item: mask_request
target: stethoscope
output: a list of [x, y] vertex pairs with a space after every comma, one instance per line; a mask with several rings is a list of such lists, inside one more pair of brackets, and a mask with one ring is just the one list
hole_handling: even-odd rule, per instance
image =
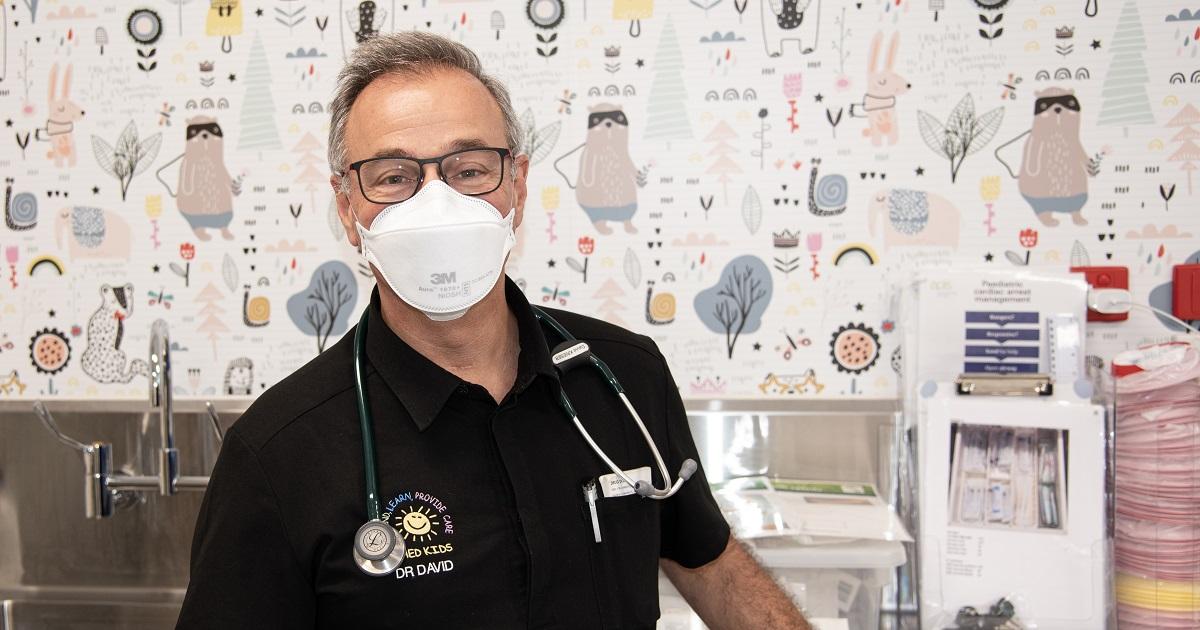
[[[392, 572], [403, 563], [406, 551], [404, 540], [395, 527], [381, 519], [380, 501], [371, 415], [366, 401], [364, 366], [368, 309], [362, 315], [355, 333], [354, 350], [356, 397], [359, 421], [361, 426], [368, 520], [356, 533], [353, 548], [355, 562], [362, 572], [378, 577]], [[651, 451], [663, 480], [670, 480], [665, 463], [645, 425], [629, 400], [622, 386], [607, 364], [593, 354], [586, 343], [575, 338], [557, 321], [541, 309], [531, 305], [536, 319], [542, 324], [548, 326], [563, 340], [552, 352], [552, 362], [562, 374], [579, 365], [589, 364], [601, 373], [611, 390], [617, 395], [633, 418]], [[581, 422], [566, 392], [560, 386], [558, 403], [591, 448], [614, 474], [631, 487], [641, 497], [660, 500], [673, 496], [698, 468], [696, 462], [689, 458], [684, 461], [674, 483], [661, 490], [651, 482], [633, 479], [612, 461], [596, 443]]]

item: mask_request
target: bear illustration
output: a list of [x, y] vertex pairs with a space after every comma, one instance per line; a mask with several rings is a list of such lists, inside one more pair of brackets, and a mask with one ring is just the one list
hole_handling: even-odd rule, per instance
[[1057, 213], [1070, 214], [1075, 225], [1086, 225], [1082, 210], [1088, 198], [1088, 176], [1095, 176], [1099, 168], [1098, 161], [1089, 157], [1080, 140], [1080, 104], [1072, 90], [1052, 87], [1036, 93], [1033, 125], [1024, 145], [1021, 168], [1018, 177], [1020, 194], [1030, 205], [1041, 222], [1051, 227], [1060, 223], [1053, 215]]
[[172, 194], [176, 199], [179, 210], [198, 238], [203, 241], [211, 240], [208, 229], [219, 229], [223, 238], [227, 240], [232, 239], [233, 235], [228, 228], [233, 218], [233, 196], [240, 194], [240, 179], [232, 179], [226, 167], [223, 152], [223, 132], [215, 118], [204, 116], [187, 118], [185, 152], [159, 169], [158, 179], [166, 185], [160, 174], [172, 164], [179, 160], [178, 187]]
[[[609, 104], [599, 104], [589, 109], [587, 138], [584, 143], [555, 160], [555, 168], [575, 190], [577, 201], [601, 235], [613, 233], [607, 222], [622, 222], [627, 233], [636, 233], [632, 219], [637, 210], [637, 188], [645, 184], [645, 173], [637, 169], [629, 153], [628, 143], [629, 137], [628, 121], [621, 107]], [[565, 173], [558, 169], [558, 163], [582, 148], [576, 183], [572, 185]]]

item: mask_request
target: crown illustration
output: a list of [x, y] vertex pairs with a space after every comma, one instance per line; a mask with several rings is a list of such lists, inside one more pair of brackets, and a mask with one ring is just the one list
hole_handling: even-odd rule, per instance
[[1068, 26], [1064, 26], [1056, 29], [1056, 38], [1061, 39], [1069, 39], [1073, 38], [1074, 34], [1074, 27]]
[[773, 233], [773, 240], [775, 248], [793, 248], [798, 247], [799, 241], [799, 232], [793, 232], [787, 229], [778, 233]]
[[214, 61], [200, 61], [199, 64], [199, 70], [202, 72], [212, 72], [214, 69]]
[[604, 48], [604, 57], [618, 57], [620, 54], [620, 46], [609, 46]]

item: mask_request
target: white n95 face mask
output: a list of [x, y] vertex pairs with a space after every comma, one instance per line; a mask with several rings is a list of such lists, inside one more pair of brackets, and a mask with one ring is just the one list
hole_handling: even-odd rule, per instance
[[514, 208], [506, 217], [484, 199], [458, 193], [439, 179], [428, 183], [411, 198], [384, 208], [367, 228], [356, 220], [363, 258], [376, 267], [394, 292], [405, 302], [437, 321], [456, 319], [485, 297], [495, 285], [503, 269], [505, 259], [516, 240], [513, 228]]

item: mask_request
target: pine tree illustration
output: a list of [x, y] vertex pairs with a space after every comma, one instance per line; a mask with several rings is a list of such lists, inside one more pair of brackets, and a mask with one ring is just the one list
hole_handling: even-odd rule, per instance
[[[1200, 147], [1195, 143], [1200, 137], [1200, 132], [1192, 126], [1200, 124], [1200, 111], [1189, 102], [1165, 125], [1169, 128], [1179, 128], [1178, 132], [1171, 138], [1171, 142], [1182, 143], [1167, 160], [1174, 162], [1184, 162], [1180, 169], [1186, 172], [1188, 177], [1188, 195], [1193, 194], [1193, 173], [1197, 168], [1195, 163], [1200, 157]], [[1165, 188], [1161, 193], [1166, 196]]]
[[661, 36], [654, 60], [654, 72], [647, 104], [647, 119], [643, 138], [647, 140], [659, 139], [666, 140], [668, 145], [673, 140], [691, 140], [693, 135], [686, 108], [687, 95], [684, 79], [684, 58], [672, 20], [668, 17]]
[[205, 333], [207, 338], [212, 344], [214, 360], [218, 355], [218, 342], [229, 329], [224, 322], [225, 309], [221, 307], [220, 303], [224, 297], [214, 284], [209, 282], [193, 300], [204, 305], [198, 310], [198, 317], [201, 321], [197, 327], [198, 332]]
[[275, 108], [271, 91], [271, 75], [265, 50], [260, 36], [257, 32], [249, 54], [247, 67], [242, 79], [246, 84], [246, 92], [241, 111], [238, 150], [278, 150], [282, 147], [275, 123]]
[[1151, 79], [1143, 57], [1147, 44], [1136, 2], [1132, 0], [1127, 0], [1122, 10], [1109, 49], [1113, 52], [1112, 60], [1101, 91], [1102, 103], [1097, 124], [1102, 125], [1124, 125], [1126, 136], [1130, 125], [1154, 124], [1154, 120], [1146, 88]]
[[728, 205], [728, 183], [732, 180], [732, 176], [743, 173], [738, 163], [731, 155], [736, 156], [737, 149], [729, 143], [737, 139], [739, 135], [722, 119], [704, 139], [704, 142], [714, 143], [708, 155], [713, 157], [713, 162], [704, 173], [716, 176], [716, 181], [722, 184], [725, 205]]

